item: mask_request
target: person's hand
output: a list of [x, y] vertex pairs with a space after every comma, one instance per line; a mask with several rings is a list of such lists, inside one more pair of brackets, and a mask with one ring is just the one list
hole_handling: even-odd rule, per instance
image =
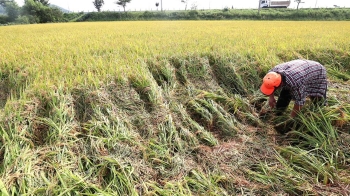
[[276, 102], [276, 101], [273, 95], [271, 96], [269, 96], [269, 105], [271, 108], [275, 108]]

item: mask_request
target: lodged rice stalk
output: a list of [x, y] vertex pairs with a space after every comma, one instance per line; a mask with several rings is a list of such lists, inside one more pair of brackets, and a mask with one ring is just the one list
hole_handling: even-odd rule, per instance
[[[0, 190], [2, 195], [238, 195], [315, 195], [348, 194], [350, 153], [349, 119], [349, 63], [350, 27], [347, 21], [183, 21], [132, 21], [126, 22], [108, 22], [5, 26], [1, 27], [0, 60]], [[288, 115], [277, 118], [266, 110], [264, 116], [257, 114], [268, 100], [259, 93], [260, 82], [265, 73], [274, 65], [297, 58], [316, 60], [327, 66], [329, 76], [328, 107], [321, 108], [306, 107], [301, 115], [293, 121], [292, 131], [284, 135], [278, 134], [272, 125]]]

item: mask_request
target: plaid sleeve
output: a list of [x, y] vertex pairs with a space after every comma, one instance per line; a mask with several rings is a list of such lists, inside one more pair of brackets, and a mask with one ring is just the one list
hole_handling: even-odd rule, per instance
[[274, 71], [284, 75], [285, 77], [285, 86], [291, 90], [292, 97], [295, 102], [295, 104], [300, 105], [304, 105], [307, 96], [315, 96], [322, 97], [326, 98], [327, 83], [326, 70], [321, 64], [315, 61], [305, 60], [298, 59], [288, 62], [280, 64], [270, 70], [270, 71]]
[[303, 86], [298, 87], [300, 88], [296, 88], [292, 89], [291, 93], [295, 100], [295, 104], [300, 105], [304, 105], [305, 103], [306, 98], [305, 93], [305, 87]]

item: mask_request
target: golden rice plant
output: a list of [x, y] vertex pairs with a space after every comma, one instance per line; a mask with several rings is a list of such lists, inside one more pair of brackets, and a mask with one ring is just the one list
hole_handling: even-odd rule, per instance
[[[0, 27], [0, 194], [7, 195], [197, 195], [261, 194], [326, 195], [332, 191], [348, 195], [350, 154], [349, 149], [349, 102], [350, 26], [349, 21], [143, 21], [122, 22], [66, 23]], [[261, 79], [268, 70], [275, 65], [296, 58], [304, 58], [318, 61], [329, 69], [329, 107], [319, 108], [306, 107], [294, 121], [303, 125], [292, 127], [292, 131], [286, 135], [278, 135], [272, 124], [288, 115], [278, 118], [265, 108], [267, 101], [259, 91]], [[257, 115], [262, 108], [266, 116]]]

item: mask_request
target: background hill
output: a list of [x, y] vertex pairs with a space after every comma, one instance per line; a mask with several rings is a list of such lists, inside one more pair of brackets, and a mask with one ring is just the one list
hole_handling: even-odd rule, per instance
[[49, 6], [53, 8], [57, 8], [63, 12], [64, 13], [69, 13], [72, 12], [66, 9], [61, 7], [54, 4], [50, 4]]

